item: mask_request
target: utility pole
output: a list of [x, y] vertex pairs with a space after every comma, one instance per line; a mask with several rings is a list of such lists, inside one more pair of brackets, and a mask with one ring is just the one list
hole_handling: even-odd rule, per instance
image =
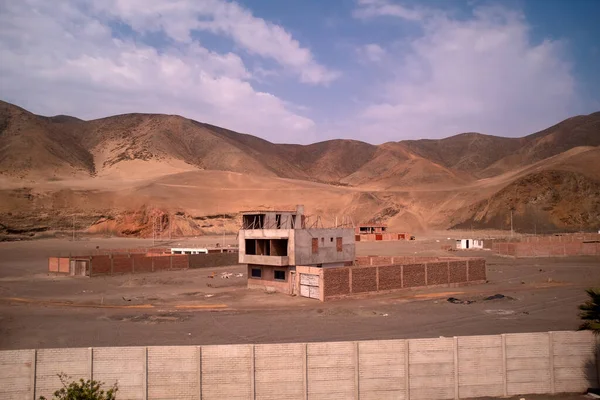
[[72, 240], [74, 243], [75, 239], [75, 215], [73, 215], [72, 233]]

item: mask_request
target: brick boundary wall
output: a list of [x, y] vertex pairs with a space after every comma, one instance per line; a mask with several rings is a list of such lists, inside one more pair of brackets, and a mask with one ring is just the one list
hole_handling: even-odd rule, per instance
[[359, 266], [332, 268], [323, 268], [323, 301], [357, 294], [385, 292], [405, 289], [427, 287], [444, 287], [482, 283], [486, 282], [486, 261], [482, 258], [448, 258], [424, 257], [422, 262], [417, 262], [418, 258], [409, 257], [409, 263], [400, 263], [392, 264], [388, 261], [393, 257], [382, 257], [382, 260], [368, 260], [376, 264]]
[[550, 257], [573, 256], [579, 256], [583, 255], [590, 256], [600, 256], [600, 242], [590, 241], [591, 242], [577, 241], [566, 241], [562, 242], [558, 241], [554, 242], [545, 241], [541, 242], [496, 242], [492, 244], [492, 251], [500, 256], [515, 257]]
[[559, 331], [492, 335], [336, 342], [214, 345], [200, 346], [101, 347], [11, 350], [0, 351], [0, 399], [36, 399], [42, 396], [51, 397], [53, 391], [61, 387], [57, 374], [62, 372], [74, 379], [90, 379], [99, 380], [109, 386], [118, 380], [118, 399], [186, 399], [190, 400], [225, 399], [371, 399], [398, 398], [408, 400], [431, 399], [461, 399], [477, 397], [524, 397], [528, 394], [580, 393], [599, 384], [598, 355], [600, 340], [589, 331]]
[[364, 234], [355, 234], [355, 242], [380, 241], [401, 241], [410, 240], [411, 235], [409, 233], [393, 232], [388, 233], [384, 233]]

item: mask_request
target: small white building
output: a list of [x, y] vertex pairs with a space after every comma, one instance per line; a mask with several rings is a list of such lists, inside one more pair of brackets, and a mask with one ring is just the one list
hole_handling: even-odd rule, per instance
[[469, 239], [460, 239], [456, 240], [456, 249], [458, 250], [475, 249], [483, 249], [483, 240]]
[[171, 254], [208, 254], [209, 252], [207, 248], [171, 248]]

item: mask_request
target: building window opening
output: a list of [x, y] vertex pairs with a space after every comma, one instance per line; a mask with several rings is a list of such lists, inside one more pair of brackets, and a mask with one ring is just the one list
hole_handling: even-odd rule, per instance
[[281, 229], [281, 214], [276, 214], [275, 217], [276, 225], [276, 229]]
[[336, 251], [338, 252], [342, 252], [343, 248], [343, 246], [342, 237], [337, 237], [336, 240]]
[[319, 247], [318, 244], [318, 238], [313, 238], [312, 241], [312, 254], [317, 254], [318, 252]]
[[285, 271], [281, 270], [275, 270], [274, 273], [274, 279], [277, 280], [281, 281], [285, 281]]
[[330, 240], [330, 242], [333, 242], [333, 237], [331, 237]]
[[243, 218], [243, 229], [263, 229], [264, 227], [264, 223], [265, 215], [263, 214], [252, 214], [250, 215], [244, 215]]
[[251, 277], [254, 278], [260, 279], [262, 276], [262, 269], [260, 268], [252, 268], [251, 271]]
[[322, 236], [321, 241], [321, 245], [324, 245], [324, 239]]
[[245, 251], [247, 255], [257, 255], [256, 248], [256, 240], [254, 239], [246, 239], [245, 242]]

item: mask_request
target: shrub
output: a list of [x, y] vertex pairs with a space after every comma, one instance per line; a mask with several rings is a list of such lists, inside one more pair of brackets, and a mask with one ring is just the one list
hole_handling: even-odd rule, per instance
[[[72, 378], [63, 373], [57, 374], [63, 386], [63, 387], [54, 392], [52, 400], [116, 400], [116, 392], [118, 391], [117, 382], [111, 388], [106, 391], [100, 388], [104, 385], [104, 382], [100, 382], [93, 380], [87, 380], [81, 379], [78, 381], [71, 381]], [[41, 396], [39, 400], [47, 400], [45, 397]]]

